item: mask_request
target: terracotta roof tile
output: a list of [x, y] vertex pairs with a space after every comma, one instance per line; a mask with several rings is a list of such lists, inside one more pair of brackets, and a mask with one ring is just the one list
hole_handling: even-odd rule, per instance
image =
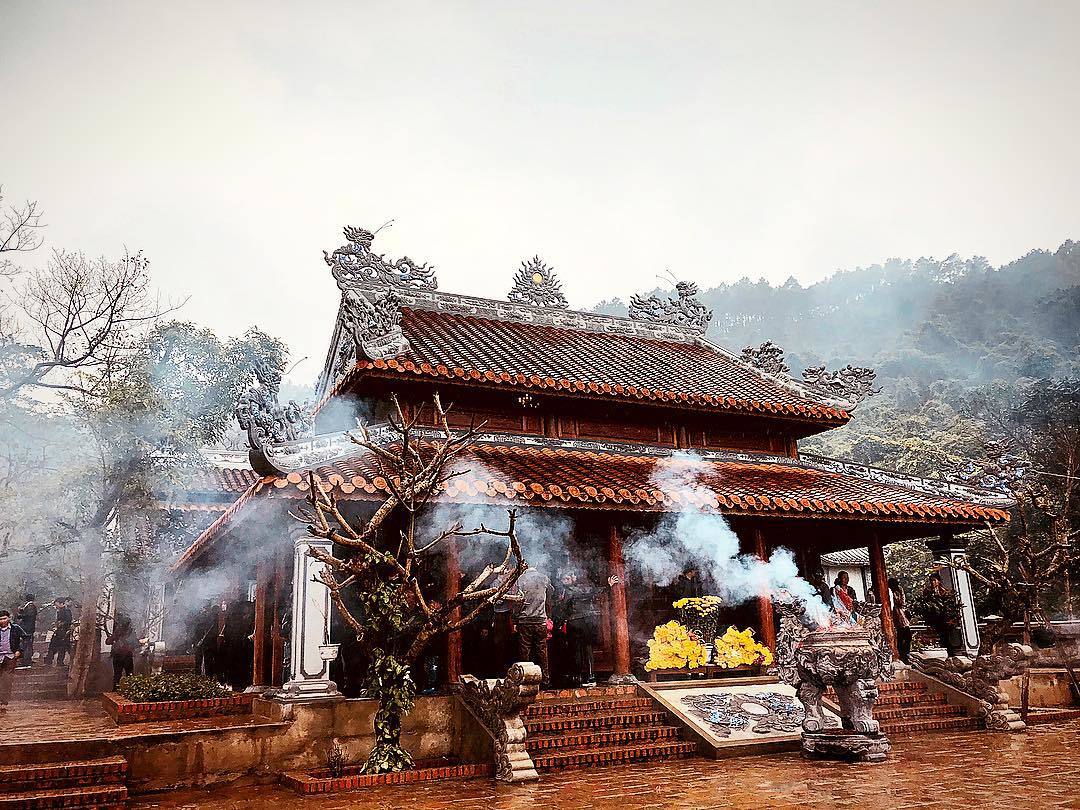
[[402, 329], [412, 349], [400, 359], [360, 361], [334, 391], [348, 386], [353, 375], [361, 373], [425, 375], [435, 377], [466, 379], [485, 385], [512, 386], [576, 392], [599, 397], [624, 397], [678, 403], [692, 407], [718, 408], [843, 423], [850, 414], [827, 403], [802, 396], [797, 391], [755, 371], [708, 344], [667, 341], [539, 324], [531, 324], [405, 307], [402, 311]]

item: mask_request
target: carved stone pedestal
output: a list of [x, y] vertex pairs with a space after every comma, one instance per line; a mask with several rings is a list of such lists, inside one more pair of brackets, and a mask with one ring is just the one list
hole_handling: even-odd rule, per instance
[[876, 763], [885, 761], [891, 747], [887, 736], [882, 733], [862, 733], [839, 729], [814, 732], [803, 731], [803, 756], [812, 759], [831, 759], [847, 761]]

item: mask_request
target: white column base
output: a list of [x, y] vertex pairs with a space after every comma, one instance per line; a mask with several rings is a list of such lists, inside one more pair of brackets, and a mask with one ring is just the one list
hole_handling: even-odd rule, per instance
[[303, 702], [323, 700], [343, 700], [344, 696], [338, 691], [336, 683], [328, 679], [306, 679], [288, 681], [274, 697], [274, 699], [283, 702]]

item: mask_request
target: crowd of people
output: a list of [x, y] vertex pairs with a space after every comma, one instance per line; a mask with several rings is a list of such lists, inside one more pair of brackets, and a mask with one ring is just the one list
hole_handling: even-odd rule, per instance
[[[26, 594], [24, 602], [17, 610], [14, 617], [9, 609], [0, 609], [0, 711], [4, 711], [10, 701], [14, 682], [15, 669], [27, 669], [34, 666], [37, 655], [35, 649], [36, 640], [39, 634], [38, 625], [40, 610], [33, 594]], [[47, 651], [43, 661], [44, 668], [65, 667], [65, 659], [71, 657], [73, 622], [70, 598], [58, 597], [50, 604], [56, 617], [50, 629], [43, 634], [47, 640]]]
[[[529, 567], [519, 578], [509, 593], [494, 605], [480, 621], [480, 637], [489, 653], [488, 664], [491, 676], [502, 676], [513, 661], [531, 661], [540, 667], [544, 689], [554, 684], [568, 687], [595, 684], [594, 649], [598, 641], [600, 626], [599, 597], [602, 591], [584, 573], [574, 568], [567, 568], [560, 573], [555, 583], [539, 568]], [[611, 576], [605, 580], [608, 588], [619, 584], [619, 577]]]

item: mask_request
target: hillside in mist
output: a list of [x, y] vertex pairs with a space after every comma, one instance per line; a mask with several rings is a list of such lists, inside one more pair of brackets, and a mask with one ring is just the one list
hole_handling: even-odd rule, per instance
[[[792, 279], [780, 286], [747, 279], [702, 290], [701, 299], [715, 312], [707, 337], [733, 351], [770, 339], [784, 348], [793, 374], [798, 375], [804, 367], [826, 362], [831, 369], [848, 363], [876, 367], [881, 385], [905, 407], [914, 407], [932, 397], [936, 382], [970, 388], [998, 381], [1009, 383], [1022, 378], [1043, 378], [1077, 373], [1080, 353], [1080, 243], [1067, 241], [1055, 251], [1035, 250], [1005, 266], [991, 267], [983, 257], [909, 260], [891, 259], [881, 264], [841, 271], [807, 288]], [[601, 303], [596, 310], [615, 314], [626, 314], [626, 303], [617, 299]], [[704, 289], [707, 279], [696, 279]]]

